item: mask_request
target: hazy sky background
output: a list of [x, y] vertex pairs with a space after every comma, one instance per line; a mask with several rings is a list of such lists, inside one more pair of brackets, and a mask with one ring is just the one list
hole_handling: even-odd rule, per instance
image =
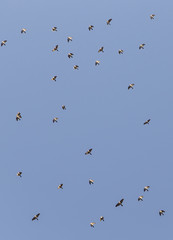
[[[1, 3], [0, 14], [0, 41], [7, 39], [7, 45], [0, 48], [1, 72], [0, 98], [1, 116], [0, 186], [1, 192], [0, 204], [1, 208], [0, 214], [1, 238], [5, 240], [13, 239], [36, 240], [58, 239], [109, 240], [145, 239], [172, 240], [173, 224], [172, 220], [173, 208], [172, 204], [173, 164], [172, 154], [173, 110], [173, 93], [172, 49], [173, 37], [172, 29], [173, 17], [173, 0], [147, 0], [118, 0], [84, 1], [80, 0], [46, 1], [6, 0]], [[123, 207], [115, 208], [115, 205], [121, 198], [125, 198]], [[17, 123], [15, 119], [17, 112], [21, 112], [23, 119]], [[39, 221], [31, 221], [32, 217], [40, 211]], [[166, 210], [165, 216], [160, 217], [158, 213], [160, 209]], [[150, 184], [150, 191], [143, 193], [143, 187]], [[138, 195], [144, 195], [144, 202], [137, 202]], [[84, 154], [89, 148], [93, 148], [92, 156]], [[73, 60], [66, 57], [69, 52], [75, 53]], [[51, 51], [57, 43], [60, 47], [58, 52]], [[145, 50], [138, 50], [141, 43], [146, 43]], [[135, 83], [134, 89], [127, 90], [129, 83]], [[96, 181], [92, 186], [88, 184], [89, 177]], [[15, 176], [19, 170], [23, 172], [23, 178]], [[104, 53], [97, 53], [100, 46], [104, 46]], [[64, 184], [64, 190], [56, 189], [60, 183]], [[56, 82], [50, 81], [54, 74], [58, 76]], [[150, 126], [142, 124], [151, 117]], [[73, 37], [73, 42], [67, 43], [67, 36]], [[58, 123], [52, 123], [53, 117], [59, 117]], [[89, 32], [87, 27], [94, 24], [94, 30]], [[20, 34], [22, 28], [28, 29], [26, 34]], [[100, 66], [94, 66], [95, 60], [100, 60]], [[96, 222], [95, 228], [91, 228], [89, 222]], [[149, 18], [150, 14], [156, 14], [154, 21]], [[112, 17], [111, 25], [107, 26], [106, 21]], [[73, 69], [74, 64], [80, 65], [78, 71]], [[105, 217], [105, 222], [98, 221], [101, 215]], [[56, 33], [50, 30], [55, 26], [59, 29]], [[118, 54], [119, 49], [125, 50], [123, 55]], [[66, 106], [66, 112], [61, 109], [62, 105]]]

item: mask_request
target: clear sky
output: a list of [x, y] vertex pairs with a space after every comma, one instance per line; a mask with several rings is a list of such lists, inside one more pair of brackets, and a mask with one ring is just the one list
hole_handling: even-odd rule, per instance
[[[0, 203], [1, 209], [0, 213], [1, 239], [6, 240], [37, 240], [58, 239], [109, 240], [145, 239], [172, 240], [173, 231], [172, 222], [173, 207], [172, 202], [173, 166], [172, 151], [173, 113], [172, 109], [173, 99], [172, 45], [173, 41], [172, 25], [173, 21], [173, 0], [109, 0], [87, 0], [42, 1], [38, 0], [6, 0], [1, 2], [0, 15], [0, 41], [7, 40], [6, 46], [0, 47], [1, 70], [0, 101], [1, 112], [0, 137], [0, 184], [1, 194]], [[124, 197], [124, 206], [115, 208], [115, 204]], [[30, 221], [36, 213], [40, 213], [39, 221]], [[21, 112], [22, 120], [17, 122], [15, 119], [17, 112]], [[143, 187], [150, 184], [150, 191], [143, 193]], [[93, 148], [92, 156], [84, 154], [89, 148]], [[137, 202], [139, 194], [144, 196], [144, 202]], [[135, 83], [134, 89], [127, 90], [129, 83]], [[165, 210], [165, 216], [160, 217], [158, 213], [161, 209]], [[57, 43], [59, 47], [59, 52], [51, 52]], [[141, 43], [146, 43], [144, 50], [138, 50]], [[22, 178], [15, 176], [19, 170], [23, 172]], [[66, 56], [70, 52], [75, 54], [71, 60]], [[88, 31], [88, 25], [94, 25], [94, 31]], [[104, 53], [98, 53], [98, 49], [104, 45]], [[22, 28], [28, 29], [26, 34], [20, 34]], [[89, 177], [95, 181], [93, 185], [88, 184]], [[156, 14], [154, 21], [150, 19], [149, 14]], [[107, 26], [106, 21], [112, 17], [111, 25]], [[50, 30], [55, 26], [59, 29], [56, 33]], [[50, 80], [54, 75], [58, 76], [56, 82]], [[64, 184], [63, 189], [56, 189], [60, 183]], [[73, 42], [67, 42], [68, 35], [73, 38]], [[144, 126], [143, 123], [150, 118], [150, 124]], [[90, 222], [96, 222], [95, 228], [90, 227]], [[100, 66], [95, 66], [95, 60], [100, 60]], [[101, 214], [105, 219], [104, 223], [99, 221]], [[123, 55], [118, 54], [119, 49], [125, 50]], [[75, 64], [79, 65], [79, 70], [72, 69]], [[53, 124], [52, 119], [58, 117], [58, 122]], [[66, 110], [62, 110], [61, 105], [66, 105]]]

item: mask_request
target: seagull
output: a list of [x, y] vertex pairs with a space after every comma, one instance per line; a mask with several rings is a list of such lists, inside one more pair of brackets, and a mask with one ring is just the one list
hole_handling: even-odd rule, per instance
[[57, 122], [58, 118], [53, 118], [53, 123], [56, 122]]
[[104, 217], [102, 215], [100, 218], [100, 221], [104, 221]]
[[128, 91], [131, 87], [133, 90], [133, 86], [136, 84], [129, 84], [128, 89]]
[[143, 196], [139, 196], [138, 199], [138, 201], [143, 201]]
[[100, 52], [105, 52], [103, 51], [104, 47], [102, 47], [98, 50], [98, 54]]
[[100, 61], [98, 60], [95, 61], [95, 66], [99, 65], [100, 63]]
[[79, 70], [79, 66], [78, 65], [74, 65], [74, 67], [72, 68]]
[[160, 210], [159, 213], [160, 216], [164, 215], [165, 211], [164, 210]]
[[88, 31], [93, 30], [94, 26], [92, 25], [91, 25], [87, 28], [90, 30]]
[[121, 199], [115, 206], [116, 207], [121, 206], [119, 205], [123, 206], [123, 204], [122, 204], [124, 200], [125, 199]]
[[5, 40], [1, 42], [1, 46], [6, 46], [6, 44], [7, 40]]
[[151, 20], [153, 20], [155, 16], [155, 14], [151, 14], [150, 17]]
[[22, 177], [22, 172], [18, 172], [17, 175], [17, 176]]
[[90, 225], [90, 226], [94, 228], [94, 224], [97, 224], [95, 222], [91, 222]]
[[94, 184], [94, 180], [90, 179], [89, 178], [89, 182], [90, 186], [92, 184]]
[[113, 19], [109, 19], [108, 21], [107, 19], [107, 25], [110, 25], [110, 23], [112, 20]]
[[21, 119], [22, 117], [20, 112], [18, 112], [16, 116], [16, 121], [22, 120]]
[[144, 192], [146, 191], [150, 191], [148, 189], [151, 187], [149, 186], [145, 186], [144, 188]]
[[124, 50], [123, 49], [119, 49], [118, 53], [121, 54], [123, 54]]
[[58, 187], [58, 189], [63, 189], [63, 184], [60, 184]]
[[21, 33], [26, 33], [26, 29], [24, 27], [21, 31]]
[[57, 27], [52, 27], [52, 31], [57, 31]]
[[144, 49], [145, 44], [144, 43], [139, 45], [139, 49]]
[[149, 124], [149, 122], [152, 120], [150, 119], [149, 119], [143, 123], [144, 125]]
[[58, 45], [56, 45], [52, 50], [52, 52], [57, 51], [58, 51]]
[[38, 220], [38, 218], [40, 214], [40, 213], [36, 214], [32, 219], [33, 220], [31, 221]]
[[68, 53], [68, 58], [73, 58], [73, 55], [75, 54], [71, 53]]
[[68, 42], [72, 41], [72, 37], [68, 37], [67, 39], [67, 43]]
[[56, 81], [57, 76], [55, 76], [50, 80]]
[[90, 149], [86, 152], [85, 151], [85, 155], [89, 155], [88, 154], [92, 155], [91, 151], [92, 153], [92, 148]]

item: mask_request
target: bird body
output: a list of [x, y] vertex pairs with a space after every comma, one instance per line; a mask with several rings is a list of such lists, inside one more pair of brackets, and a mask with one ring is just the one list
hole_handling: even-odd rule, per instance
[[57, 76], [55, 76], [50, 80], [56, 81]]
[[112, 20], [113, 19], [109, 19], [108, 21], [107, 19], [107, 25], [110, 25], [110, 23]]
[[74, 65], [74, 67], [72, 68], [79, 70], [79, 66], [78, 65]]
[[115, 206], [116, 207], [121, 206], [119, 205], [123, 206], [123, 204], [122, 204], [124, 200], [125, 199], [121, 199]]
[[104, 47], [102, 47], [98, 50], [98, 54], [100, 52], [105, 52], [103, 51]]
[[60, 184], [58, 187], [58, 189], [63, 189], [63, 184]]
[[17, 173], [17, 176], [22, 177], [22, 172], [21, 171]]
[[66, 109], [65, 105], [62, 105], [62, 109], [65, 110], [66, 110]]
[[57, 27], [52, 27], [52, 31], [57, 31]]
[[67, 42], [68, 42], [72, 41], [72, 37], [67, 37]]
[[119, 49], [118, 53], [121, 54], [123, 54], [124, 50], [123, 49]]
[[88, 154], [92, 155], [91, 151], [92, 153], [92, 148], [90, 149], [86, 152], [85, 151], [85, 155], [89, 155]]
[[88, 31], [93, 30], [94, 26], [92, 25], [91, 25], [87, 28], [90, 30]]
[[58, 47], [60, 46], [56, 45], [52, 50], [52, 52], [57, 51], [58, 51]]
[[58, 118], [56, 117], [55, 119], [54, 117], [52, 121], [54, 122], [52, 123], [57, 122]]
[[91, 222], [90, 224], [91, 228], [92, 226], [93, 228], [96, 223], [95, 222]]
[[149, 191], [150, 186], [145, 186], [144, 188], [144, 192], [147, 191]]
[[148, 120], [144, 122], [144, 125], [149, 124], [149, 123], [151, 120], [152, 119], [148, 119]]
[[21, 33], [26, 33], [26, 29], [24, 27], [21, 31]]
[[139, 196], [138, 199], [138, 201], [143, 201], [143, 196]]
[[100, 61], [98, 60], [95, 61], [95, 66], [99, 65], [100, 63]]
[[73, 58], [73, 55], [75, 54], [71, 53], [68, 53], [68, 58]]
[[153, 20], [155, 16], [155, 14], [151, 14], [150, 17], [151, 20]]
[[89, 178], [89, 182], [90, 186], [92, 184], [94, 184], [94, 180], [90, 179]]
[[100, 218], [100, 221], [104, 221], [104, 217], [102, 215]]
[[133, 86], [136, 84], [129, 84], [128, 89], [128, 91], [131, 87], [133, 90]]
[[1, 42], [1, 46], [6, 46], [6, 44], [7, 40], [5, 40]]
[[159, 213], [160, 216], [164, 215], [165, 211], [164, 210], [160, 210]]
[[20, 112], [18, 112], [16, 116], [16, 121], [22, 120], [21, 119], [22, 117]]
[[139, 45], [139, 49], [144, 49], [145, 44], [144, 43]]
[[32, 221], [37, 220], [38, 220], [38, 218], [40, 215], [40, 213], [36, 214], [32, 219]]

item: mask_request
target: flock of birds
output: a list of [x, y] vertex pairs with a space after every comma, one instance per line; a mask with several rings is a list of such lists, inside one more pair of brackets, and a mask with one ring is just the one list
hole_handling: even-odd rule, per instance
[[[16, 116], [16, 121], [20, 121], [22, 118], [22, 116], [20, 112], [18, 112]], [[116, 207], [123, 206], [124, 199], [122, 199], [114, 206]], [[32, 221], [37, 220], [39, 219], [40, 213], [39, 213], [34, 216], [33, 215]], [[92, 148], [91, 148], [85, 152], [85, 155], [92, 155]], [[4, 46], [6, 46], [7, 40], [3, 40], [1, 43], [1, 47]], [[133, 88], [135, 84], [134, 83], [130, 83], [128, 87], [128, 90]], [[144, 192], [149, 191], [150, 186], [145, 186], [143, 190]], [[142, 49], [144, 49], [145, 43], [143, 43], [139, 45], [139, 50]], [[93, 25], [89, 25], [88, 29], [89, 31], [94, 30], [94, 26]], [[103, 46], [99, 48], [98, 53], [103, 52], [104, 52], [104, 48]], [[56, 45], [52, 50], [52, 52], [57, 51], [58, 51], [58, 45]], [[165, 211], [166, 210], [160, 210], [159, 213], [160, 216], [164, 215]], [[73, 58], [74, 53], [68, 53], [68, 58]], [[143, 124], [145, 125], [149, 124], [149, 123], [151, 119], [147, 119]], [[90, 185], [94, 184], [94, 180], [93, 179], [89, 179], [89, 183]], [[26, 30], [24, 27], [21, 31], [21, 34], [26, 34]], [[119, 49], [118, 52], [119, 54], [123, 54], [124, 52], [124, 50], [123, 49]], [[58, 118], [56, 117], [54, 117], [52, 121], [54, 122], [52, 123], [58, 122]], [[143, 201], [143, 195], [142, 195], [138, 197], [138, 201]], [[17, 174], [18, 177], [22, 177], [22, 173], [20, 170]], [[110, 25], [112, 19], [108, 19], [106, 23], [108, 24], [106, 25]], [[97, 60], [95, 62], [95, 66], [99, 65], [101, 61]], [[79, 66], [78, 65], [74, 65], [73, 68], [77, 70], [79, 70]], [[61, 183], [58, 187], [58, 189], [63, 189], [63, 183]], [[150, 17], [151, 20], [153, 20], [155, 16], [155, 14], [151, 14]], [[72, 41], [72, 37], [67, 37], [67, 42], [68, 42]], [[54, 32], [57, 31], [57, 27], [52, 27], [52, 31]], [[91, 222], [90, 225], [90, 226], [94, 228], [95, 222]], [[57, 76], [55, 76], [50, 80], [55, 81], [56, 81]], [[100, 218], [100, 221], [104, 221], [104, 217], [102, 215]], [[67, 110], [66, 109], [65, 105], [62, 105], [62, 109], [65, 110]]]

